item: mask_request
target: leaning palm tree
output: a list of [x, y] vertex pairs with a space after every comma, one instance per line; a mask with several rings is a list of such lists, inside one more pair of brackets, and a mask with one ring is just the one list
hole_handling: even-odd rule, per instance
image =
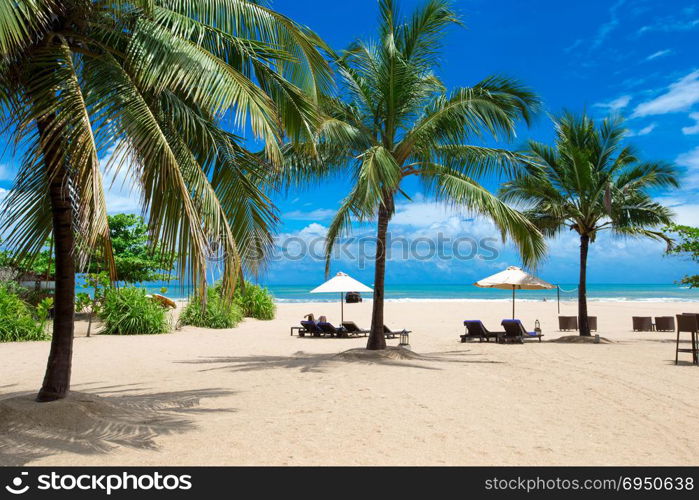
[[[280, 165], [282, 137], [300, 141], [314, 131], [318, 96], [331, 86], [330, 70], [320, 51], [324, 44], [311, 32], [270, 9], [245, 0], [0, 0], [0, 118], [23, 154], [15, 186], [6, 200], [3, 227], [9, 234], [6, 244], [14, 248], [19, 259], [37, 254], [51, 232], [55, 246], [56, 285], [53, 336], [46, 374], [37, 400], [46, 401], [64, 397], [69, 387], [72, 355], [75, 273], [98, 245], [112, 269], [100, 158], [110, 151], [109, 172], [125, 171], [132, 183], [139, 186], [153, 244], [176, 255], [180, 273], [203, 287], [207, 260], [216, 254], [225, 261], [224, 286], [230, 292], [242, 268], [255, 265], [253, 258], [270, 244], [269, 229], [276, 215], [261, 186], [274, 165]], [[253, 154], [243, 148], [239, 138], [222, 128], [223, 118], [242, 130], [249, 130], [265, 144], [263, 153]]]
[[325, 116], [314, 144], [289, 148], [289, 162], [297, 168], [285, 172], [298, 176], [304, 172], [326, 174], [339, 171], [353, 179], [354, 187], [344, 200], [329, 228], [326, 249], [326, 272], [334, 242], [349, 229], [353, 220], [377, 220], [377, 247], [375, 261], [374, 294], [371, 330], [367, 346], [370, 350], [385, 349], [383, 318], [387, 227], [394, 213], [396, 197], [404, 194], [400, 186], [406, 178], [416, 177], [437, 200], [465, 207], [492, 220], [505, 236], [510, 236], [519, 247], [526, 263], [533, 263], [544, 251], [543, 236], [526, 218], [506, 205], [476, 182], [475, 176], [493, 172], [506, 173], [517, 166], [517, 155], [505, 150], [473, 145], [469, 141], [486, 133], [494, 137], [512, 138], [517, 120], [529, 121], [531, 112], [539, 105], [538, 97], [515, 81], [504, 77], [488, 77], [475, 85], [448, 91], [435, 74], [443, 35], [448, 27], [460, 23], [448, 3], [442, 0], [429, 0], [408, 19], [400, 19], [394, 0], [380, 0], [379, 40], [375, 42], [356, 42], [336, 58], [341, 94], [338, 98], [323, 100]]
[[578, 117], [567, 113], [555, 120], [556, 132], [555, 148], [531, 140], [524, 174], [504, 184], [501, 189], [503, 200], [522, 203], [529, 219], [547, 236], [555, 236], [565, 229], [575, 231], [580, 239], [580, 258], [578, 300], [579, 332], [583, 336], [590, 336], [586, 291], [588, 248], [601, 231], [608, 230], [618, 236], [643, 237], [670, 242], [659, 229], [671, 222], [671, 213], [669, 209], [652, 200], [648, 190], [677, 186], [676, 169], [670, 164], [640, 161], [632, 147], [623, 145], [625, 130], [620, 118], [607, 118], [597, 127], [592, 119], [585, 115]]

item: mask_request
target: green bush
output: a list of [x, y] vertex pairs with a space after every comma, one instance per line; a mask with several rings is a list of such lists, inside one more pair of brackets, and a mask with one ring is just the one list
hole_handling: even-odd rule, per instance
[[269, 320], [274, 319], [276, 310], [272, 295], [266, 288], [247, 282], [243, 288], [239, 286], [236, 290], [234, 297], [235, 302], [241, 307], [244, 316], [262, 320]]
[[171, 331], [171, 325], [166, 310], [152, 299], [146, 296], [145, 290], [135, 287], [124, 287], [119, 289], [113, 288], [107, 290], [99, 314], [105, 326], [99, 333], [115, 335], [135, 335], [167, 333]]
[[240, 306], [236, 303], [223, 298], [218, 287], [212, 287], [207, 290], [207, 298], [205, 307], [200, 297], [194, 297], [187, 305], [181, 314], [179, 320], [182, 325], [188, 325], [202, 327], [219, 329], [235, 327], [243, 319], [243, 314]]
[[13, 284], [4, 284], [0, 285], [0, 342], [45, 340], [50, 337], [46, 331], [46, 324], [48, 320], [48, 311], [52, 305], [49, 298], [39, 304], [37, 308], [33, 308], [20, 298], [17, 292], [17, 287]]

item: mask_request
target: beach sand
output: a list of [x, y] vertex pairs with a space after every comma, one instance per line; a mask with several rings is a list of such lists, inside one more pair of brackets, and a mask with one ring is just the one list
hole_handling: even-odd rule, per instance
[[[377, 358], [337, 354], [365, 346], [366, 339], [297, 338], [288, 331], [309, 311], [339, 324], [339, 303], [279, 304], [277, 319], [266, 322], [247, 320], [236, 329], [219, 331], [189, 328], [168, 335], [124, 337], [94, 336], [75, 340], [72, 396], [67, 400], [40, 405], [31, 400], [41, 381], [49, 348], [49, 342], [1, 344], [0, 465], [644, 465], [699, 465], [699, 367], [689, 365], [689, 354], [681, 354], [681, 366], [674, 366], [675, 333], [631, 333], [631, 315], [668, 315], [699, 310], [699, 305], [686, 303], [590, 302], [590, 314], [598, 316], [600, 335], [614, 342], [605, 345], [550, 342], [568, 333], [557, 332], [556, 302], [519, 302], [517, 315], [531, 329], [539, 318], [547, 341], [515, 345], [459, 342], [463, 319], [480, 318], [494, 331], [511, 310], [508, 301], [446, 301], [438, 302], [387, 302], [385, 323], [396, 329], [409, 328], [413, 355], [407, 359]], [[345, 306], [345, 318], [369, 327], [371, 301]], [[565, 302], [561, 314], [576, 315], [576, 303]]]

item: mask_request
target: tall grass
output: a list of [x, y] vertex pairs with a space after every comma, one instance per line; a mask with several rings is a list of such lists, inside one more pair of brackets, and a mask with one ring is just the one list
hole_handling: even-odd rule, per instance
[[166, 310], [146, 295], [145, 290], [135, 287], [109, 288], [105, 294], [104, 301], [99, 314], [105, 326], [99, 333], [114, 335], [135, 335], [167, 333], [171, 331], [171, 325]]
[[207, 290], [207, 295], [205, 305], [199, 296], [192, 298], [181, 314], [179, 320], [180, 324], [201, 327], [219, 329], [236, 327], [243, 317], [243, 313], [239, 305], [234, 301], [227, 300], [223, 298], [218, 287], [212, 287]]
[[0, 286], [0, 342], [29, 341], [45, 340], [50, 337], [45, 328], [48, 321], [48, 311], [50, 304], [46, 301], [42, 307], [33, 308], [19, 297], [17, 287], [13, 284], [3, 282]]
[[267, 289], [258, 285], [246, 282], [244, 286], [240, 286], [236, 289], [234, 300], [242, 309], [244, 316], [262, 320], [270, 320], [275, 318], [276, 308], [271, 294]]

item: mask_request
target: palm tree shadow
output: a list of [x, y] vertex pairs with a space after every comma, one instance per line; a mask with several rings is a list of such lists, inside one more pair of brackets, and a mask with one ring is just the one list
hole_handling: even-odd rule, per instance
[[303, 373], [325, 373], [330, 367], [353, 362], [376, 364], [398, 368], [414, 368], [424, 370], [442, 370], [437, 366], [432, 366], [425, 363], [499, 363], [495, 361], [452, 359], [451, 356], [464, 356], [464, 352], [456, 352], [433, 353], [425, 355], [416, 355], [415, 360], [400, 360], [383, 357], [374, 357], [370, 359], [343, 357], [346, 353], [314, 354], [300, 351], [291, 356], [225, 356], [203, 357], [198, 359], [178, 361], [178, 363], [191, 364], [212, 365], [208, 368], [203, 368], [199, 371], [206, 371], [229, 370], [235, 372], [241, 372], [274, 369], [297, 369]]
[[225, 396], [234, 392], [218, 389], [102, 396], [83, 392], [71, 392], [66, 399], [48, 403], [38, 403], [34, 401], [35, 394], [19, 393], [11, 394], [0, 400], [0, 466], [18, 466], [43, 457], [63, 452], [75, 453], [85, 455], [106, 454], [120, 446], [138, 449], [157, 450], [157, 436], [187, 432], [195, 428], [191, 415], [207, 412], [229, 412], [233, 409], [213, 409], [199, 408], [201, 399]]

